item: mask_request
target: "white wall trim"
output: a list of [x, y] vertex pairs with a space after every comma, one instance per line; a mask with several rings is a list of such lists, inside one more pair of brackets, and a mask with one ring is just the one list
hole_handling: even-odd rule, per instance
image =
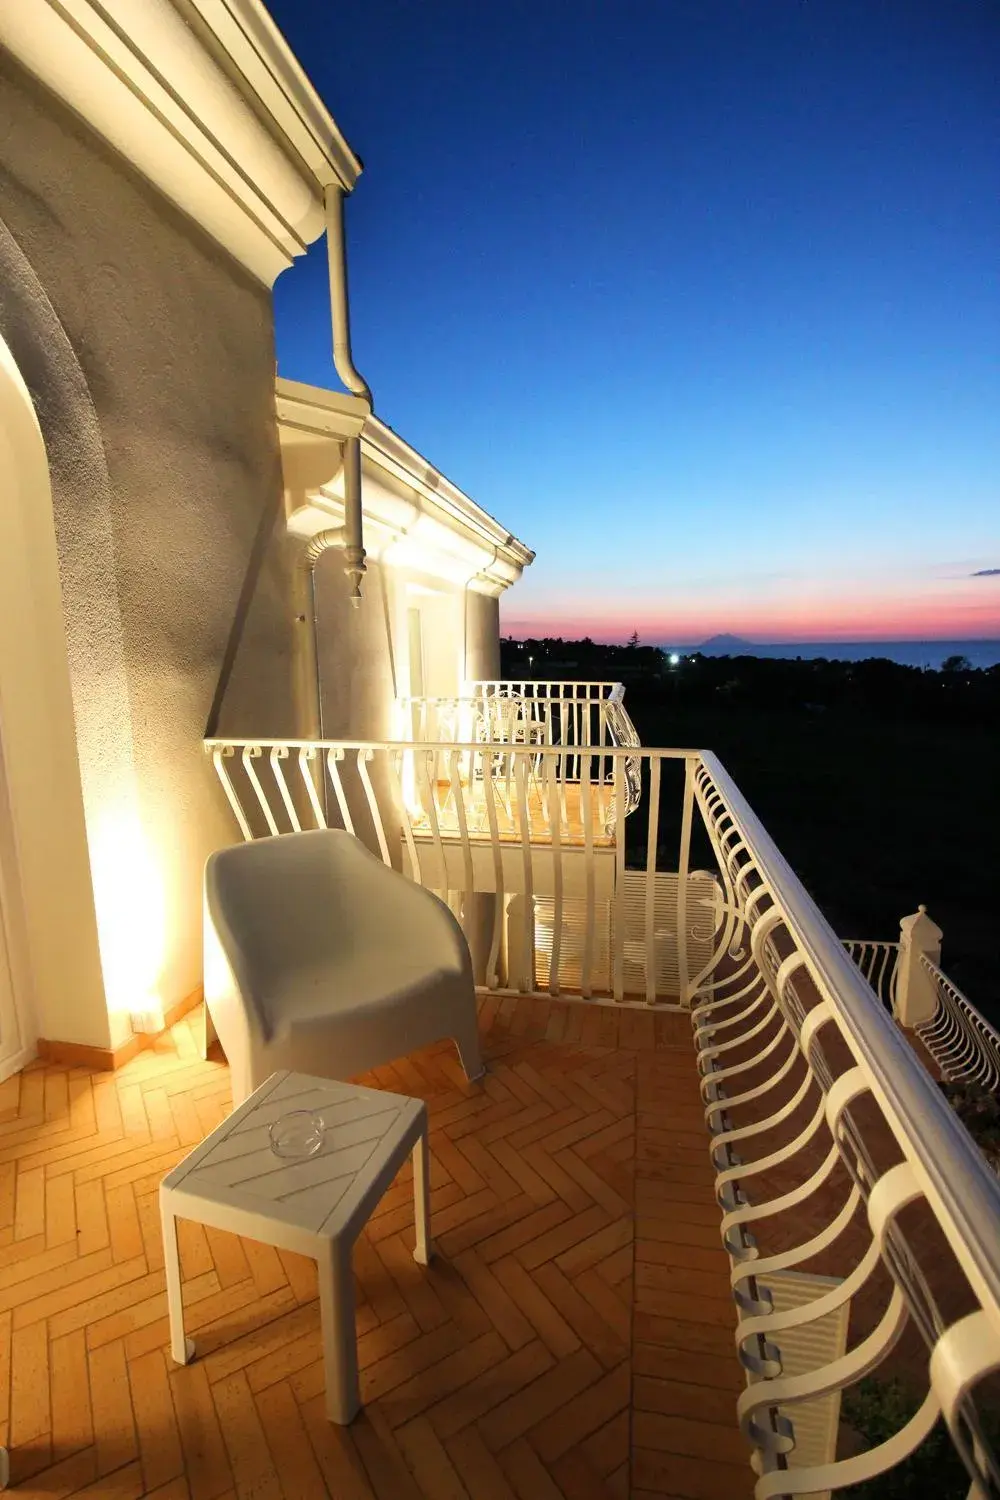
[[0, 0], [0, 43], [168, 197], [268, 286], [324, 231], [323, 184], [337, 182], [350, 191], [361, 167], [259, 0], [75, 0]]

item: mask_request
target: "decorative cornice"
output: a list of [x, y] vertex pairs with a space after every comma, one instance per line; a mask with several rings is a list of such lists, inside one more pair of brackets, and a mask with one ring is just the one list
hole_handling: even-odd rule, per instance
[[29, 70], [267, 286], [324, 231], [323, 189], [332, 182], [350, 191], [362, 167], [259, 0], [32, 0], [0, 0], [0, 42]]
[[456, 529], [465, 529], [508, 556], [519, 572], [533, 561], [535, 554], [382, 421], [371, 414], [366, 420], [362, 432], [362, 453], [388, 473], [395, 473], [406, 484], [414, 488], [449, 517]]
[[275, 383], [276, 408], [282, 435], [283, 449], [287, 434], [298, 432], [307, 435], [331, 437], [341, 440], [361, 434], [371, 414], [370, 404], [365, 398], [350, 394], [332, 391], [279, 377]]
[[283, 135], [321, 187], [336, 181], [350, 193], [363, 167], [261, 0], [172, 0], [179, 10], [197, 11], [217, 47], [220, 58], [232, 64]]
[[304, 538], [343, 524], [344, 510], [340, 444], [360, 431], [363, 466], [362, 497], [366, 547], [370, 555], [394, 566], [404, 566], [497, 596], [518, 579], [535, 555], [392, 430], [368, 412], [366, 404], [358, 398], [279, 378], [276, 383], [276, 404], [286, 484], [289, 490], [289, 531]]

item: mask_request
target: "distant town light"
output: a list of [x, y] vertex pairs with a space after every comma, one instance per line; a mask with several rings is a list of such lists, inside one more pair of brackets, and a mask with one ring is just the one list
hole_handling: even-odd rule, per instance
[[672, 666], [677, 666], [680, 662], [680, 656], [676, 653], [671, 653], [668, 658], [669, 664]]

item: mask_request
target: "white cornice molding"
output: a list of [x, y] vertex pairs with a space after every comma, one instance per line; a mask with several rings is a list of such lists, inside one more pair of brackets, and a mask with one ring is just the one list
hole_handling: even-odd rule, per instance
[[280, 446], [287, 506], [291, 509], [302, 504], [305, 496], [333, 480], [341, 471], [343, 464], [343, 444], [348, 439], [358, 437], [370, 412], [369, 401], [355, 395], [328, 391], [279, 378], [275, 392]]
[[180, 9], [183, 5], [197, 11], [227, 58], [231, 60], [321, 187], [339, 181], [347, 192], [352, 190], [363, 167], [261, 0], [173, 0]]
[[0, 43], [167, 196], [268, 287], [324, 230], [323, 186], [332, 182], [351, 190], [361, 166], [259, 0], [0, 0]]
[[297, 492], [290, 496], [289, 531], [304, 538], [343, 523], [343, 481], [338, 453], [339, 443], [361, 431], [362, 465], [362, 504], [366, 547], [371, 555], [392, 566], [406, 567], [496, 596], [516, 581], [535, 555], [394, 432], [370, 414], [362, 399], [279, 378], [276, 383], [278, 425], [287, 485]]
[[276, 408], [284, 446], [287, 434], [298, 432], [311, 435], [335, 437], [342, 440], [359, 435], [370, 417], [370, 404], [365, 398], [351, 394], [332, 391], [279, 377], [275, 383]]
[[520, 572], [534, 560], [534, 553], [383, 422], [371, 414], [362, 428], [362, 455], [387, 473], [396, 477], [423, 497], [452, 530], [468, 534], [474, 540], [496, 548], [499, 554]]

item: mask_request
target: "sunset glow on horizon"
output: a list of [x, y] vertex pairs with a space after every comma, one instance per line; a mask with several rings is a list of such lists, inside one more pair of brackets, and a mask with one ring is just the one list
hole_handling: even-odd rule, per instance
[[764, 598], [749, 598], [747, 589], [734, 583], [723, 598], [699, 599], [684, 587], [665, 588], [662, 604], [626, 589], [606, 600], [590, 598], [582, 608], [580, 598], [548, 598], [538, 610], [524, 609], [522, 589], [510, 594], [501, 602], [501, 632], [516, 638], [545, 636], [613, 642], [626, 640], [635, 630], [645, 643], [696, 644], [716, 635], [734, 635], [759, 643], [782, 643], [1000, 639], [1000, 574], [984, 571], [982, 576], [926, 583], [908, 590], [899, 580], [881, 583], [879, 594], [857, 588], [836, 589], [828, 580], [797, 580], [794, 588], [772, 586]]

